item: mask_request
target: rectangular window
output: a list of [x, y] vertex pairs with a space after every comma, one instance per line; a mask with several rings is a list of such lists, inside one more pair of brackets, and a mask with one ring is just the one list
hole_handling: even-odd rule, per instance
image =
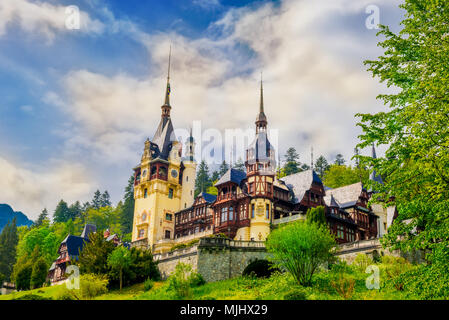
[[255, 205], [253, 204], [251, 204], [251, 218], [254, 218], [255, 216]]
[[232, 221], [233, 219], [233, 212], [234, 210], [232, 206], [230, 207], [229, 208], [229, 220]]
[[145, 233], [144, 229], [140, 229], [139, 232], [139, 238], [143, 238]]
[[166, 213], [166, 220], [171, 221], [172, 221], [172, 214]]
[[165, 233], [165, 239], [170, 239], [171, 238], [171, 234], [170, 230], [166, 230]]
[[266, 219], [270, 219], [270, 205], [268, 204], [266, 204]]
[[249, 183], [249, 193], [253, 193], [254, 189], [254, 183]]
[[148, 190], [146, 189], [144, 189], [144, 198], [147, 198], [148, 194]]
[[169, 188], [169, 192], [168, 196], [171, 200], [173, 197], [173, 189], [171, 188]]

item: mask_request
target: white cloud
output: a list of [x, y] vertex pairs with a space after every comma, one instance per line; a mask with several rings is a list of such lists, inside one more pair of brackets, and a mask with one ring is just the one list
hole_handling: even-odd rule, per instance
[[[44, 35], [50, 42], [54, 38], [57, 32], [65, 31], [69, 31], [66, 27], [66, 22], [70, 15], [66, 11], [67, 6], [57, 5], [53, 5], [49, 3], [40, 1], [20, 0], [2, 0], [0, 3], [0, 36], [5, 34], [9, 26], [18, 26], [27, 32], [32, 33], [38, 33]], [[80, 30], [69, 30], [73, 32], [99, 33], [103, 32], [104, 26], [100, 21], [91, 18], [86, 12], [80, 11]]]
[[58, 201], [62, 198], [70, 203], [87, 197], [92, 191], [92, 183], [85, 169], [79, 165], [65, 162], [52, 162], [47, 168], [30, 168], [4, 158], [0, 157], [0, 170], [2, 177], [0, 180], [0, 203], [8, 203], [17, 211], [22, 211], [27, 214], [30, 219], [36, 219], [42, 209], [46, 206], [51, 213]]

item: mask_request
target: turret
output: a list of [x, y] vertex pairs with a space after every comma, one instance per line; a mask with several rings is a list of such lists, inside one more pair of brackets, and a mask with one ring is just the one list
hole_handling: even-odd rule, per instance
[[181, 209], [188, 208], [193, 204], [194, 200], [194, 192], [196, 176], [196, 168], [197, 164], [194, 158], [195, 150], [195, 143], [194, 139], [192, 135], [192, 131], [190, 131], [190, 135], [186, 141], [186, 149], [185, 156], [182, 162], [183, 167], [181, 181], [182, 186], [181, 203]]

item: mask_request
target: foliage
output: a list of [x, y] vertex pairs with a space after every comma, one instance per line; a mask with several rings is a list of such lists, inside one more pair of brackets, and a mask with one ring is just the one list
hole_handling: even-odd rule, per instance
[[154, 281], [148, 278], [149, 279], [145, 280], [144, 285], [144, 291], [148, 291], [152, 289], [154, 285]]
[[192, 272], [189, 277], [188, 280], [190, 284], [191, 287], [198, 287], [203, 285], [207, 282], [205, 280], [200, 273], [194, 272]]
[[30, 289], [31, 277], [33, 267], [31, 263], [27, 263], [25, 264], [20, 266], [20, 267], [15, 274], [14, 279], [15, 277], [15, 283], [17, 290], [28, 290]]
[[198, 167], [197, 174], [195, 182], [195, 191], [194, 195], [195, 197], [199, 195], [202, 192], [206, 190], [213, 185], [212, 184], [212, 183], [209, 176], [209, 169], [207, 163], [203, 160], [202, 160]]
[[319, 206], [317, 207], [308, 209], [306, 215], [306, 221], [309, 223], [316, 223], [321, 225], [326, 226], [325, 206]]
[[170, 251], [174, 251], [180, 249], [188, 248], [197, 244], [198, 242], [199, 244], [199, 239], [196, 239], [192, 240], [187, 243], [183, 243], [175, 244], [170, 250]]
[[363, 253], [359, 253], [354, 260], [353, 265], [361, 271], [364, 272], [369, 265], [373, 265], [374, 263], [373, 259], [369, 256]]
[[8, 222], [0, 234], [0, 273], [5, 280], [9, 280], [13, 270], [13, 266], [16, 261], [16, 255], [18, 240], [18, 236], [16, 222], [16, 217], [12, 221]]
[[[384, 158], [375, 159], [359, 156], [361, 163], [374, 168], [378, 174], [385, 178], [385, 185], [374, 185], [380, 191], [378, 198], [389, 199], [393, 196], [391, 204], [397, 206], [399, 215], [384, 238], [384, 244], [393, 248], [402, 250], [421, 249], [429, 251], [428, 259], [433, 264], [440, 262], [444, 265], [449, 265], [449, 125], [449, 102], [447, 98], [449, 59], [449, 39], [447, 35], [447, 20], [449, 13], [449, 2], [442, 0], [429, 1], [423, 0], [405, 0], [401, 7], [405, 12], [401, 30], [397, 33], [392, 32], [387, 26], [381, 26], [380, 35], [386, 38], [378, 45], [384, 49], [384, 54], [375, 60], [365, 62], [373, 76], [395, 89], [389, 94], [382, 94], [378, 97], [389, 107], [388, 111], [371, 114], [358, 114], [363, 132], [359, 148], [377, 144], [388, 145]], [[423, 275], [427, 276], [434, 273], [423, 271]]]
[[87, 299], [91, 299], [99, 295], [107, 292], [108, 281], [107, 277], [102, 275], [88, 274], [84, 274], [80, 276], [80, 293], [83, 298]]
[[122, 212], [122, 208], [118, 207], [105, 206], [97, 209], [93, 208], [89, 208], [86, 212], [83, 212], [80, 218], [76, 219], [74, 223], [78, 227], [82, 229], [86, 221], [87, 222], [95, 225], [98, 231], [103, 230], [109, 229], [112, 235], [115, 233], [121, 236], [122, 232], [122, 228], [120, 224]]
[[337, 154], [336, 156], [336, 160], [335, 158], [334, 164], [342, 166], [340, 165], [345, 165], [343, 164], [347, 161], [343, 158], [343, 155], [341, 154]]
[[134, 176], [132, 175], [129, 179], [125, 191], [123, 206], [122, 205], [120, 218], [121, 230], [123, 234], [132, 233], [133, 220], [135, 200], [134, 199]]
[[41, 257], [37, 259], [37, 261], [33, 264], [32, 269], [30, 284], [31, 288], [37, 288], [42, 287], [42, 286], [45, 282], [47, 276], [48, 270], [48, 266], [44, 258], [42, 257]]
[[331, 251], [335, 244], [335, 240], [326, 227], [315, 224], [304, 223], [303, 221], [297, 221], [275, 230], [270, 234], [267, 240], [267, 250], [273, 254], [273, 262], [282, 269], [288, 270], [299, 284], [307, 286], [311, 285], [312, 277], [317, 270], [320, 264], [327, 262], [331, 257]]
[[285, 157], [284, 155], [285, 161], [285, 163], [283, 169], [283, 174], [288, 175], [289, 175], [303, 171], [300, 167], [301, 163], [299, 161], [299, 155], [296, 150], [295, 148], [291, 147], [286, 151]]
[[359, 182], [361, 182], [365, 185], [369, 179], [369, 171], [363, 168], [359, 167], [351, 168], [353, 167], [343, 165], [333, 164], [328, 167], [328, 169], [324, 172], [324, 176], [322, 178], [325, 185], [331, 188], [337, 188]]
[[191, 297], [192, 293], [189, 276], [192, 272], [192, 266], [184, 263], [178, 263], [175, 268], [174, 272], [168, 279], [169, 289], [175, 292], [178, 298], [182, 299]]
[[40, 214], [38, 218], [33, 226], [41, 226], [44, 222], [44, 221], [48, 220], [48, 212], [46, 208], [44, 208], [42, 212]]
[[287, 292], [284, 296], [284, 300], [307, 300], [307, 291], [302, 288], [296, 288]]
[[235, 164], [234, 163], [233, 168], [237, 170], [242, 172], [246, 172], [246, 168], [244, 163], [242, 159], [243, 158], [239, 158]]
[[230, 168], [228, 164], [227, 164], [225, 160], [223, 160], [222, 164], [220, 166], [218, 171], [219, 177], [223, 176], [229, 169]]
[[85, 244], [79, 256], [78, 264], [80, 268], [80, 273], [86, 273], [102, 275], [107, 275], [110, 270], [107, 262], [109, 254], [114, 250], [114, 243], [106, 241], [101, 232], [91, 233], [89, 237], [90, 242]]
[[47, 298], [39, 295], [33, 294], [27, 294], [14, 299], [12, 300], [52, 300], [52, 298]]
[[270, 277], [272, 273], [273, 273], [280, 270], [275, 267], [274, 267], [272, 263], [266, 260], [256, 260], [252, 262], [244, 269], [244, 270], [242, 274], [244, 276], [248, 276], [253, 275], [258, 278]]
[[351, 299], [354, 293], [355, 280], [351, 278], [343, 276], [345, 275], [340, 273], [340, 277], [335, 280], [334, 279], [331, 283], [332, 286], [341, 297], [346, 300]]
[[124, 246], [120, 246], [116, 248], [108, 255], [107, 262], [108, 266], [113, 270], [119, 271], [120, 286], [120, 290], [122, 289], [123, 279], [123, 270], [127, 270], [131, 264], [132, 260], [130, 253], [127, 248], [123, 247]]
[[71, 215], [70, 213], [71, 213], [66, 202], [64, 200], [60, 200], [54, 212], [53, 217], [53, 221], [56, 222], [65, 222], [70, 219]]
[[329, 166], [328, 162], [324, 156], [322, 154], [316, 161], [314, 170], [315, 170], [321, 179], [322, 179], [326, 170], [328, 170]]

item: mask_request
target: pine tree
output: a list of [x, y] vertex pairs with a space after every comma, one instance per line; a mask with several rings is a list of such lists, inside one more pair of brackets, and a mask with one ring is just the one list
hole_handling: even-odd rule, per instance
[[336, 158], [334, 163], [338, 165], [344, 165], [346, 161], [344, 160], [346, 159], [344, 159], [342, 154], [338, 154], [337, 153]]
[[75, 220], [76, 218], [80, 217], [82, 212], [82, 208], [80, 203], [81, 202], [77, 201], [69, 207], [69, 216], [71, 220]]
[[110, 196], [107, 190], [101, 195], [100, 200], [101, 207], [103, 207], [112, 206], [111, 199], [110, 201]]
[[65, 222], [69, 220], [70, 218], [70, 211], [67, 204], [64, 200], [60, 200], [60, 201], [57, 206], [53, 215], [53, 221], [56, 222]]
[[46, 220], [48, 220], [48, 212], [46, 208], [44, 208], [38, 218], [34, 224], [35, 227], [37, 227], [41, 226], [44, 222]]
[[289, 175], [297, 173], [302, 171], [301, 167], [300, 169], [299, 155], [294, 147], [290, 147], [287, 151], [284, 157], [285, 157], [284, 173], [285, 175]]
[[0, 235], [0, 274], [4, 276], [4, 280], [8, 281], [10, 280], [14, 265], [16, 261], [16, 253], [18, 241], [18, 238], [16, 222], [16, 218], [12, 219], [3, 229]]
[[316, 161], [315, 164], [315, 170], [318, 174], [320, 178], [323, 178], [325, 171], [328, 170], [329, 166], [329, 165], [326, 159], [322, 154]]
[[204, 191], [205, 192], [212, 184], [209, 177], [209, 169], [207, 163], [203, 160], [202, 160], [199, 166], [195, 183], [195, 197]]
[[97, 210], [102, 207], [102, 197], [101, 193], [97, 188], [97, 190], [94, 194], [94, 196], [91, 202], [92, 206], [92, 208], [97, 209]]
[[127, 185], [125, 189], [124, 200], [122, 208], [120, 220], [123, 234], [126, 234], [132, 232], [133, 221], [135, 201], [134, 198], [134, 176], [132, 175], [129, 179]]
[[220, 177], [224, 175], [229, 169], [229, 165], [227, 164], [225, 160], [224, 159], [221, 165], [220, 164], [219, 170], [218, 172]]
[[244, 163], [242, 159], [240, 157], [235, 164], [233, 168], [239, 171], [244, 172], [246, 171], [246, 168]]

